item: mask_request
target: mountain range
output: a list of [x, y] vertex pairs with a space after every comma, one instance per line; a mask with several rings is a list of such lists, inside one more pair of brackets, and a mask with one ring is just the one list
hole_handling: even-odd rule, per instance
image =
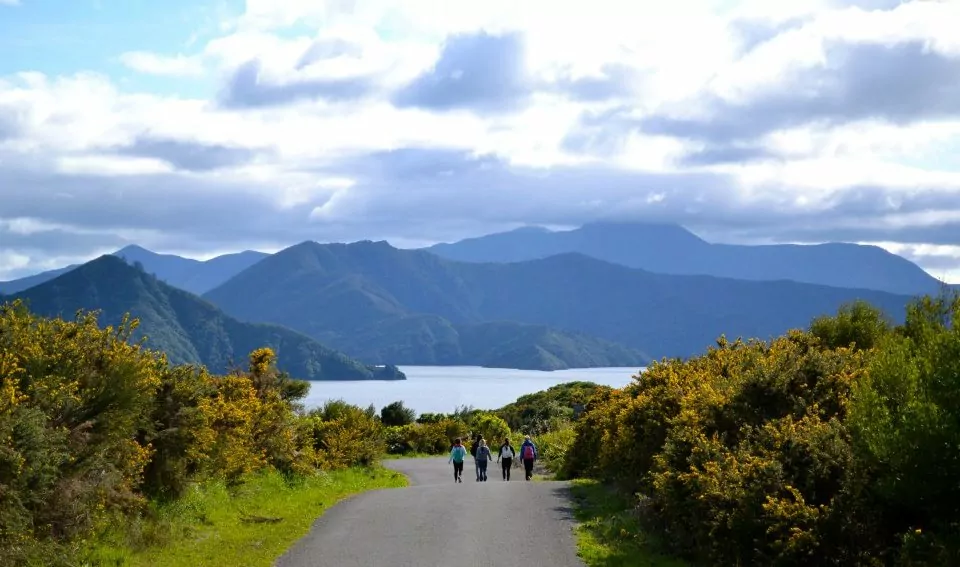
[[[246, 356], [256, 348], [272, 347], [277, 354], [279, 368], [298, 378], [316, 380], [405, 379], [403, 373], [392, 367], [376, 367], [361, 363], [329, 348], [302, 334], [276, 325], [244, 323], [226, 315], [213, 305], [186, 291], [175, 288], [114, 256], [106, 255], [68, 271], [51, 280], [17, 294], [32, 312], [42, 316], [72, 318], [78, 310], [100, 310], [100, 324], [116, 325], [127, 312], [141, 320], [136, 337], [147, 336], [147, 346], [165, 352], [172, 363], [201, 363], [212, 371], [222, 373], [246, 365]], [[0, 303], [14, 298], [0, 296]]]
[[[130, 245], [111, 254], [134, 264], [140, 263], [149, 273], [154, 274], [168, 284], [195, 294], [201, 294], [224, 282], [234, 275], [269, 255], [259, 251], [246, 251], [218, 256], [205, 261], [201, 261], [170, 254], [158, 254], [135, 245]], [[47, 271], [15, 280], [0, 282], [0, 294], [14, 294], [51, 280], [77, 268], [77, 264]]]
[[545, 258], [553, 255], [575, 252], [613, 263], [664, 274], [687, 275], [707, 275], [745, 280], [768, 281], [786, 280], [839, 287], [870, 289], [901, 294], [937, 294], [941, 289], [941, 282], [910, 261], [876, 246], [847, 243], [832, 243], [813, 245], [737, 245], [709, 243], [681, 226], [673, 224], [603, 222], [590, 224], [568, 231], [552, 231], [538, 227], [527, 227], [501, 233], [431, 246], [425, 249], [447, 259], [471, 262], [514, 262]]
[[[528, 228], [417, 250], [400, 250], [383, 241], [336, 244], [302, 243], [273, 254], [249, 251], [198, 261], [130, 246], [94, 261], [0, 283], [0, 294], [28, 298], [36, 313], [71, 315], [77, 308], [101, 309], [112, 323], [128, 310], [142, 319], [142, 328], [154, 346], [168, 352], [175, 361], [207, 363], [214, 370], [224, 369], [254, 341], [282, 348], [281, 367], [293, 374], [315, 379], [378, 376], [380, 365], [471, 365], [549, 370], [575, 367], [642, 366], [654, 358], [697, 354], [721, 335], [766, 338], [800, 326], [854, 299], [866, 299], [897, 319], [913, 295], [941, 291], [941, 284], [913, 263], [876, 247], [851, 244], [744, 246], [709, 244], [680, 226], [645, 223], [596, 223], [565, 232]], [[352, 370], [330, 373], [328, 361], [318, 370], [309, 358], [333, 357]]]
[[[714, 342], [719, 335], [768, 338], [795, 327], [805, 327], [816, 316], [835, 312], [841, 304], [863, 298], [895, 317], [902, 314], [910, 297], [871, 290], [847, 289], [786, 281], [758, 282], [703, 276], [664, 275], [614, 264], [572, 252], [537, 260], [512, 263], [469, 263], [446, 260], [426, 251], [397, 249], [384, 242], [365, 241], [349, 244], [300, 243], [264, 259], [203, 296], [240, 320], [276, 323], [302, 332], [353, 356], [362, 357], [385, 341], [395, 349], [398, 344], [419, 357], [456, 355], [455, 342], [443, 338], [460, 329], [497, 322], [547, 326], [560, 332], [587, 335], [618, 344], [656, 358], [693, 355]], [[502, 332], [501, 337], [516, 335], [516, 331]]]

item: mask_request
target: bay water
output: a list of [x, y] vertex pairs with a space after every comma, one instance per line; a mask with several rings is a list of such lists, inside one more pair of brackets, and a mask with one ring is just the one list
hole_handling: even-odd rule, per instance
[[312, 381], [309, 393], [303, 401], [307, 408], [322, 406], [326, 401], [339, 399], [363, 407], [373, 404], [378, 410], [395, 401], [403, 401], [405, 406], [419, 413], [450, 413], [460, 406], [472, 406], [479, 409], [496, 409], [516, 400], [523, 395], [537, 392], [558, 384], [574, 381], [589, 381], [618, 388], [629, 384], [641, 368], [592, 368], [564, 370], [547, 372], [541, 371], [489, 368], [469, 366], [401, 366], [401, 370], [406, 374], [408, 380], [394, 381]]

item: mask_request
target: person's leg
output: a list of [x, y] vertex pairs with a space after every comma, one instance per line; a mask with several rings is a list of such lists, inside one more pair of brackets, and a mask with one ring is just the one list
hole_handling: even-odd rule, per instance
[[462, 476], [464, 468], [464, 462], [462, 461], [458, 463], [457, 464], [457, 472], [456, 470], [457, 478], [458, 482], [462, 482]]
[[480, 482], [480, 464], [478, 459], [475, 459], [475, 465], [476, 481]]
[[502, 459], [502, 471], [503, 479], [507, 481], [510, 479], [510, 470], [512, 465], [512, 461], [510, 458]]
[[480, 460], [480, 473], [481, 481], [486, 481], [486, 476], [487, 464], [488, 464], [486, 460], [482, 460], [481, 462]]
[[534, 459], [524, 459], [525, 474], [526, 480], [531, 480], [533, 473], [533, 469]]

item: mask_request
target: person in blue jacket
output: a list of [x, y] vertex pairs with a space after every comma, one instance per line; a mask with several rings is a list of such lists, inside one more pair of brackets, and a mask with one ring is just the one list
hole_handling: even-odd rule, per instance
[[461, 439], [457, 438], [454, 443], [448, 463], [448, 464], [452, 462], [454, 467], [454, 476], [455, 482], [462, 483], [462, 474], [464, 467], [464, 462], [467, 452], [465, 448], [462, 444]]
[[525, 476], [527, 481], [531, 480], [533, 473], [533, 469], [534, 463], [538, 456], [537, 450], [529, 435], [526, 435], [519, 451], [520, 458], [524, 465], [525, 471]]

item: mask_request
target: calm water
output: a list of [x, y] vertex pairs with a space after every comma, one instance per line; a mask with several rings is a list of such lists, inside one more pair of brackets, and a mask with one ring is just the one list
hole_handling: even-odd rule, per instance
[[406, 406], [420, 413], [451, 412], [458, 406], [471, 405], [477, 408], [492, 409], [501, 407], [523, 395], [540, 391], [557, 384], [578, 380], [589, 381], [614, 387], [621, 387], [631, 382], [631, 377], [641, 369], [635, 368], [602, 368], [578, 369], [548, 372], [474, 367], [452, 367], [407, 366], [399, 368], [408, 376], [406, 381], [347, 381], [313, 382], [304, 404], [309, 408], [319, 406], [329, 399], [342, 399], [349, 403], [365, 407], [372, 403], [378, 410], [393, 401], [402, 400]]

